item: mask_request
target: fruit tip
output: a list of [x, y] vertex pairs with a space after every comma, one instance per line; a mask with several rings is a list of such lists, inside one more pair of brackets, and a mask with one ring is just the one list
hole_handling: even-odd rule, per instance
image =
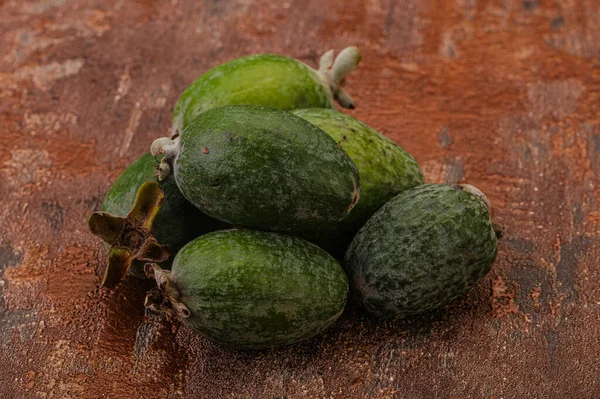
[[456, 188], [467, 192], [474, 195], [483, 201], [486, 206], [490, 211], [491, 209], [491, 204], [489, 200], [485, 194], [475, 186], [468, 184], [459, 184], [454, 186]]

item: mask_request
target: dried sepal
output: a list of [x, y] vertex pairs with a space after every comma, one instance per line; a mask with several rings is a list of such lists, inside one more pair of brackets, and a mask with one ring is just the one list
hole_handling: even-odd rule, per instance
[[108, 264], [105, 271], [101, 286], [112, 289], [125, 277], [131, 265], [134, 258], [134, 254], [129, 249], [125, 248], [114, 247], [110, 249]]
[[170, 138], [166, 137], [157, 139], [152, 143], [150, 151], [152, 156], [156, 156], [162, 153], [164, 156], [157, 167], [156, 175], [157, 175], [159, 181], [162, 181], [169, 177], [173, 172], [172, 165], [178, 154], [180, 149], [180, 139], [178, 134], [176, 134]]
[[332, 49], [323, 54], [320, 60], [318, 73], [322, 82], [330, 90], [333, 97], [344, 108], [354, 109], [355, 105], [353, 100], [349, 94], [343, 88], [346, 76], [357, 67], [361, 59], [360, 53], [356, 47], [348, 47], [344, 49], [335, 57]]
[[168, 270], [164, 270], [154, 263], [149, 263], [145, 265], [145, 271], [147, 276], [156, 281], [157, 287], [150, 290], [145, 299], [145, 307], [154, 311], [167, 313], [170, 316], [175, 316], [179, 318], [188, 318], [191, 314], [186, 305], [179, 301], [179, 292], [170, 281], [171, 272]]
[[92, 234], [96, 235], [108, 244], [112, 246], [116, 242], [117, 242], [122, 231], [125, 229], [126, 219], [121, 217], [115, 216], [111, 214], [103, 212], [96, 212], [91, 215], [88, 221], [89, 228]]
[[169, 255], [168, 248], [158, 242], [151, 232], [153, 222], [161, 207], [164, 199], [164, 194], [156, 182], [149, 181], [143, 184], [138, 191], [135, 202], [131, 210], [125, 218], [102, 212], [94, 212], [88, 222], [90, 231], [111, 246], [107, 268], [101, 285], [108, 288], [113, 288], [128, 272], [132, 264], [140, 261], [147, 262], [162, 262], [168, 259]]
[[161, 207], [164, 200], [164, 194], [157, 183], [152, 181], [142, 184], [137, 193], [135, 202], [133, 207], [127, 216], [127, 219], [135, 226], [149, 230], [152, 226], [153, 222]]

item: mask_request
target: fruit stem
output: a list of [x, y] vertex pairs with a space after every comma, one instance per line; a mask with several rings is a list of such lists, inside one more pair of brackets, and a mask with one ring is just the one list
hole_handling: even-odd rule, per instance
[[179, 291], [174, 285], [171, 279], [171, 271], [162, 269], [156, 263], [147, 263], [144, 268], [146, 275], [150, 278], [155, 280], [158, 287], [150, 291], [146, 297], [145, 304], [146, 307], [156, 311], [160, 311], [175, 315], [179, 318], [189, 318], [190, 312], [186, 305], [178, 301], [180, 296]]
[[160, 154], [164, 154], [164, 156], [157, 168], [158, 181], [162, 181], [171, 175], [173, 169], [172, 168], [173, 163], [179, 153], [180, 145], [180, 139], [178, 135], [171, 137], [164, 137], [157, 139], [152, 143], [150, 151], [151, 155], [155, 157]]
[[357, 47], [352, 46], [344, 49], [334, 59], [334, 51], [330, 50], [323, 54], [320, 60], [318, 74], [327, 88], [329, 88], [334, 98], [342, 107], [351, 109], [355, 108], [354, 102], [350, 95], [342, 88], [344, 86], [346, 77], [351, 71], [357, 67], [361, 59], [361, 57]]
[[502, 238], [505, 232], [505, 228], [504, 226], [497, 223], [492, 223], [492, 227], [496, 236], [497, 240], [498, 239]]

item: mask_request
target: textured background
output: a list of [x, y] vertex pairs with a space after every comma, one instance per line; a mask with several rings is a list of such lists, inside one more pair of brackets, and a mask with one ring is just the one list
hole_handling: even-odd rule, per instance
[[[600, 2], [595, 0], [415, 0], [272, 2], [193, 0], [50, 0], [42, 1], [0, 0], [0, 399], [12, 398], [600, 398]], [[470, 182], [487, 193], [495, 209], [495, 219], [508, 228], [494, 269], [467, 297], [438, 312], [410, 320], [379, 322], [349, 312], [323, 336], [282, 350], [253, 353], [225, 350], [179, 326], [144, 319], [142, 303], [146, 287], [128, 281], [112, 293], [97, 288], [107, 257], [99, 241], [87, 233], [86, 220], [119, 172], [169, 129], [171, 110], [179, 94], [197, 75], [220, 62], [255, 52], [287, 53], [315, 66], [321, 53], [353, 44], [360, 47], [364, 60], [349, 80], [349, 91], [358, 102], [353, 114], [397, 141], [418, 158], [429, 182]]]

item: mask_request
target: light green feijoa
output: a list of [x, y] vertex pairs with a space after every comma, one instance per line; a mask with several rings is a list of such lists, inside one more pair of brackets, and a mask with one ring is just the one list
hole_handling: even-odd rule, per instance
[[240, 104], [253, 104], [291, 110], [297, 108], [323, 107], [332, 108], [334, 98], [345, 108], [354, 108], [354, 100], [343, 90], [346, 75], [357, 66], [360, 60], [360, 55], [356, 47], [347, 47], [334, 59], [333, 49], [329, 51], [321, 57], [319, 70], [315, 70], [302, 62], [286, 56], [270, 54], [253, 55], [232, 60], [211, 69], [199, 77], [183, 92], [174, 109], [172, 128], [173, 135], [181, 133], [192, 120], [207, 110], [222, 106]]
[[361, 182], [361, 190], [360, 199], [348, 216], [339, 223], [328, 229], [323, 229], [309, 238], [336, 254], [343, 253], [354, 235], [375, 212], [391, 198], [404, 190], [424, 183], [423, 173], [418, 163], [408, 152], [391, 140], [357, 119], [332, 109], [314, 109], [299, 109], [292, 112], [323, 130], [331, 136], [353, 160], [359, 170]]
[[490, 219], [489, 202], [483, 193], [472, 185], [451, 186], [428, 184], [405, 190], [385, 204], [359, 231], [347, 251], [345, 268], [350, 280], [354, 298], [367, 312], [380, 317], [403, 317], [427, 311], [446, 304], [465, 293], [490, 270], [496, 257], [499, 232]]
[[160, 166], [160, 178], [165, 178], [173, 171], [178, 187], [186, 199], [210, 216], [235, 225], [264, 230], [291, 232], [315, 231], [338, 222], [347, 215], [359, 199], [360, 191], [359, 173], [353, 161], [327, 133], [307, 121], [284, 110], [252, 105], [235, 105], [207, 110], [193, 121], [179, 137], [158, 139], [153, 143], [151, 153], [165, 153]]
[[288, 235], [250, 230], [222, 230], [199, 237], [185, 246], [177, 255], [173, 263], [172, 271], [165, 271], [154, 265], [147, 268], [148, 275], [156, 279], [159, 288], [148, 294], [146, 306], [174, 313], [191, 329], [218, 343], [240, 349], [261, 349], [293, 343], [316, 335], [335, 321], [342, 313], [345, 305], [348, 288], [347, 278], [339, 263], [319, 247], [300, 238]]

